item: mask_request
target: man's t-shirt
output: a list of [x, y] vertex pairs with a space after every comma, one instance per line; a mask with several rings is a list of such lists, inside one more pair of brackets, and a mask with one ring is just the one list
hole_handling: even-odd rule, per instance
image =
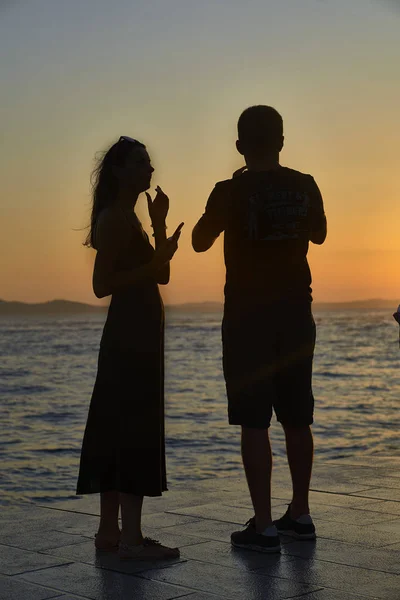
[[197, 234], [213, 239], [225, 231], [224, 249], [226, 269], [225, 297], [227, 306], [243, 303], [262, 304], [287, 299], [311, 300], [311, 275], [307, 259], [311, 231], [319, 231], [326, 226], [322, 197], [313, 177], [285, 167], [279, 167], [273, 170], [260, 172], [248, 171], [235, 178], [217, 183], [208, 200], [205, 212], [197, 226]]

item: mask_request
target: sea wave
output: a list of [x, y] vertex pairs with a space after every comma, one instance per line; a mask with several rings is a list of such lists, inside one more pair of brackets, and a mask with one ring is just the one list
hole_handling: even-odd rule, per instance
[[[16, 499], [27, 501], [74, 498], [81, 443], [97, 366], [97, 354], [105, 315], [86, 315], [81, 317], [64, 318], [6, 319], [1, 320], [0, 353], [2, 357], [0, 372], [2, 407], [0, 422], [3, 434], [0, 444], [3, 476], [0, 503], [11, 503]], [[321, 313], [316, 316], [318, 334], [314, 365], [315, 422], [314, 427], [316, 460], [399, 452], [398, 441], [400, 418], [398, 399], [400, 382], [398, 332], [390, 316], [383, 312], [364, 311], [362, 316], [350, 311], [346, 313]], [[170, 312], [167, 316], [166, 345], [166, 418], [167, 460], [169, 485], [179, 481], [192, 481], [242, 472], [239, 427], [228, 426], [226, 395], [221, 362], [221, 315], [209, 313], [190, 315]], [[286, 454], [283, 431], [274, 419], [271, 428], [274, 455]]]

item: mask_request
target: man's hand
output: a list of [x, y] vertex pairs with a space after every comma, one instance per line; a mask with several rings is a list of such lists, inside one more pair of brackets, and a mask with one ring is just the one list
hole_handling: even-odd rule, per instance
[[158, 185], [156, 191], [156, 195], [153, 201], [149, 193], [147, 191], [146, 193], [148, 208], [149, 215], [153, 226], [161, 225], [165, 225], [165, 221], [168, 213], [169, 207], [169, 198], [162, 190]]
[[247, 166], [244, 166], [234, 172], [232, 175], [232, 178], [235, 178], [241, 175], [247, 168]]

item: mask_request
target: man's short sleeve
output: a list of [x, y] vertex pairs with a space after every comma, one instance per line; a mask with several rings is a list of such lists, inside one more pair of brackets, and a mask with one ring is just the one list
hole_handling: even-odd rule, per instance
[[326, 227], [326, 218], [325, 214], [323, 201], [322, 196], [317, 184], [312, 176], [310, 176], [310, 227], [311, 231], [320, 231]]
[[219, 236], [221, 232], [225, 230], [225, 202], [224, 200], [225, 196], [222, 183], [217, 183], [211, 193], [207, 202], [205, 210], [196, 227], [198, 233], [208, 239], [214, 239]]

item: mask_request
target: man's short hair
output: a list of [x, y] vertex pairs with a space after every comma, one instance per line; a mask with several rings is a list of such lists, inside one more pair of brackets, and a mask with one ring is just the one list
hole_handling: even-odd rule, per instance
[[283, 121], [282, 117], [273, 107], [262, 105], [256, 105], [245, 109], [240, 116], [238, 122], [238, 137], [244, 151], [265, 152], [276, 150], [280, 152], [283, 134]]

